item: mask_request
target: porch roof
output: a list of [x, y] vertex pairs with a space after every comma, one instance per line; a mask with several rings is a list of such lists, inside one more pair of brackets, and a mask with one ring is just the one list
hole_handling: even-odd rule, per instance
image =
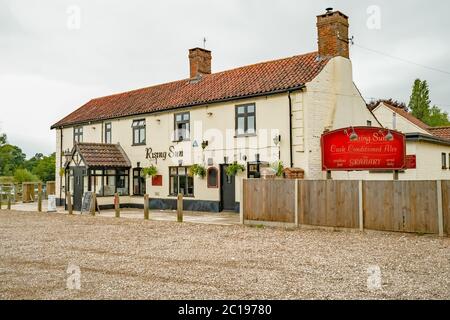
[[119, 144], [88, 143], [77, 143], [74, 148], [72, 155], [73, 155], [77, 152], [81, 157], [87, 167], [96, 168], [104, 167], [111, 168], [131, 168], [131, 163], [128, 157], [122, 148]]

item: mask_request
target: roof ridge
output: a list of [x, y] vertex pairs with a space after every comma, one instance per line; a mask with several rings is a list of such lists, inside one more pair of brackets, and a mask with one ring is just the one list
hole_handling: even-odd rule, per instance
[[[243, 69], [250, 67], [262, 65], [270, 63], [278, 62], [300, 57], [316, 54], [318, 55], [318, 51], [313, 51], [307, 53], [281, 58], [271, 60], [267, 60], [242, 66], [224, 70], [208, 74], [203, 75], [203, 77], [206, 77], [215, 75], [219, 75], [224, 73], [238, 70]], [[94, 101], [100, 99], [108, 98], [125, 94], [130, 93], [138, 92], [139, 91], [157, 87], [176, 83], [185, 81], [188, 82], [192, 78], [184, 78], [182, 79], [176, 80], [163, 83], [156, 84], [135, 89], [125, 91], [108, 95], [102, 96], [97, 97], [90, 100], [90, 101]]]

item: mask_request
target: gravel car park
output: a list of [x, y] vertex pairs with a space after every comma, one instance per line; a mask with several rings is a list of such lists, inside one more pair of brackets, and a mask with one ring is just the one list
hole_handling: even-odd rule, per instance
[[[2, 210], [0, 214], [0, 299], [356, 299], [450, 299], [450, 239], [431, 236], [421, 236], [397, 233], [333, 231], [252, 227], [233, 225], [229, 226], [102, 217], [10, 211]], [[78, 278], [73, 282], [74, 270]]]

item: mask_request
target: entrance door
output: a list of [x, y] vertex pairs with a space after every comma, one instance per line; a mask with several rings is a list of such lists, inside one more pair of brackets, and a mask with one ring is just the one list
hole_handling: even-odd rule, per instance
[[81, 211], [83, 193], [84, 191], [84, 174], [85, 170], [84, 167], [77, 167], [73, 168], [74, 187], [73, 194], [73, 209], [76, 211]]
[[235, 176], [228, 176], [226, 173], [226, 169], [228, 165], [221, 165], [221, 177], [220, 181], [221, 203], [221, 209], [228, 211], [235, 211], [236, 207], [235, 194]]

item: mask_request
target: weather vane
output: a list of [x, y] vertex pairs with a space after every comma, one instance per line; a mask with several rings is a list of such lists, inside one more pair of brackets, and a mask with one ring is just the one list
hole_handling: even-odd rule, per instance
[[207, 42], [206, 37], [203, 38], [203, 44], [205, 50], [206, 48], [206, 40]]

